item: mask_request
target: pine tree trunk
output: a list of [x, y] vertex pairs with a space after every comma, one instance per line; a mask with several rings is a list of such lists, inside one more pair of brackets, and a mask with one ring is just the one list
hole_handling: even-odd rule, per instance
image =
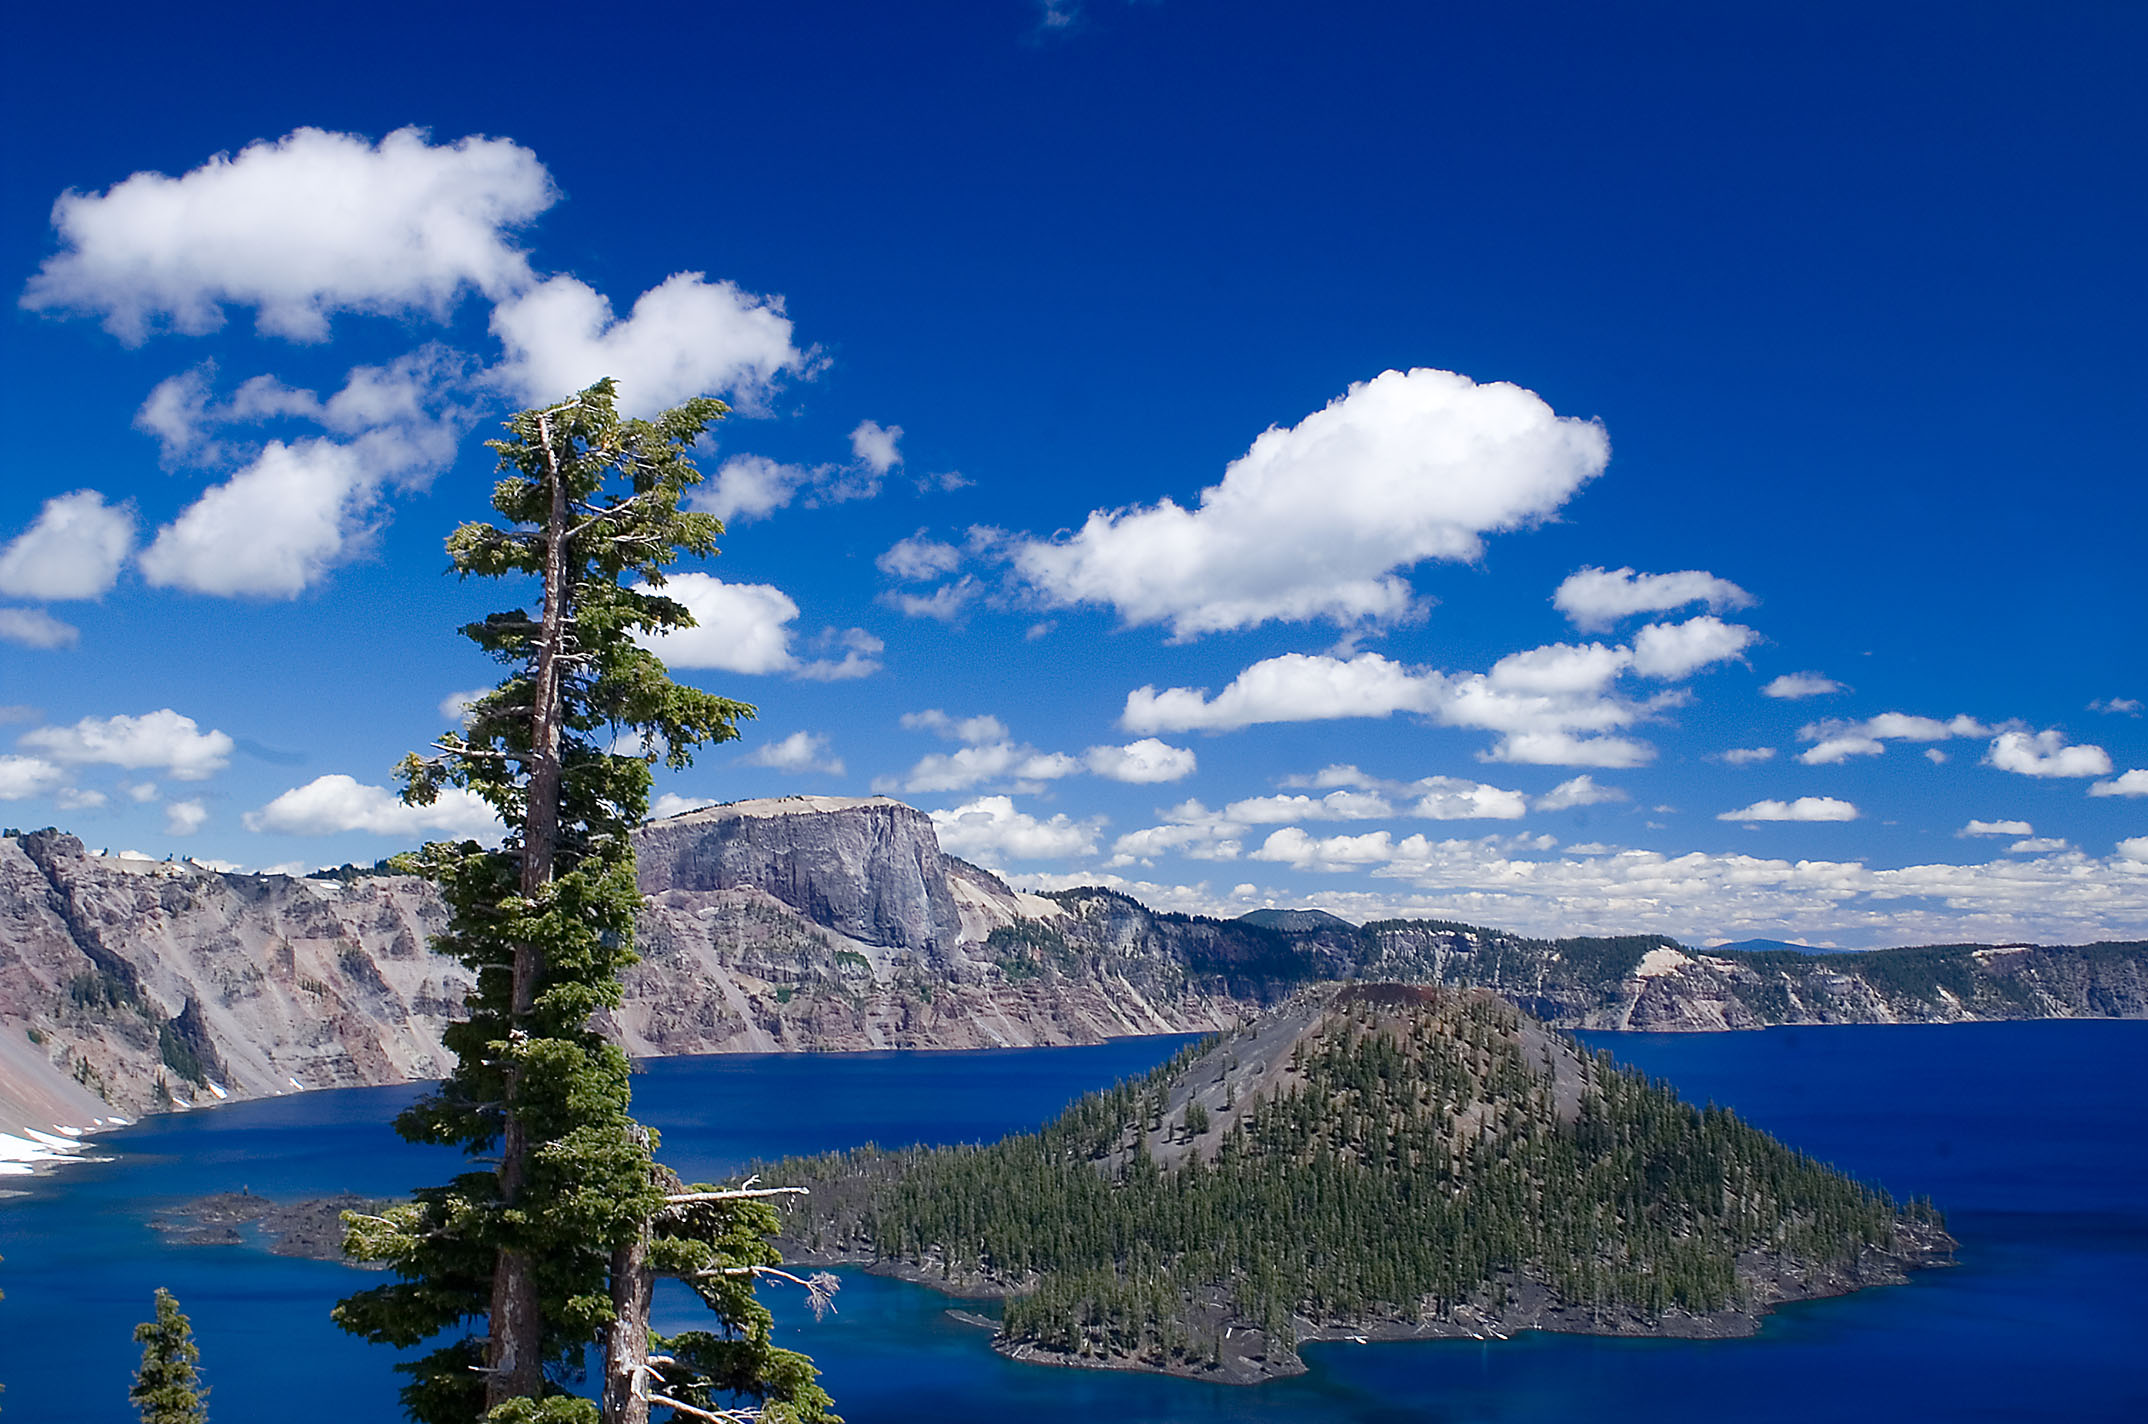
[[615, 1315], [605, 1340], [604, 1377], [600, 1417], [603, 1424], [648, 1424], [650, 1409], [648, 1399], [649, 1320], [654, 1276], [648, 1263], [649, 1231], [646, 1226], [614, 1251], [611, 1264], [611, 1287]]
[[[560, 760], [561, 673], [568, 613], [567, 560], [567, 492], [545, 413], [536, 418], [548, 465], [550, 500], [546, 529], [542, 619], [532, 695], [531, 756], [527, 789], [520, 888], [525, 898], [536, 898], [551, 881], [557, 842], [562, 770]], [[542, 1391], [542, 1323], [530, 1258], [524, 1252], [503, 1248], [496, 1259], [489, 1322], [486, 1404], [488, 1410], [509, 1399], [538, 1397]], [[506, 1100], [498, 1176], [503, 1204], [514, 1205], [526, 1181], [531, 1148], [518, 1106], [519, 1073], [510, 1066], [505, 1075]], [[523, 1030], [533, 1007], [543, 962], [535, 946], [519, 945], [513, 958], [510, 1029]]]

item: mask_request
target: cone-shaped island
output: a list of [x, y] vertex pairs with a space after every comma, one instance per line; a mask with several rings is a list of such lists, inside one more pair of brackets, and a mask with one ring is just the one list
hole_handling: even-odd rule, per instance
[[1084, 1097], [1040, 1131], [981, 1146], [853, 1151], [770, 1166], [768, 1179], [811, 1187], [786, 1214], [786, 1255], [827, 1264], [860, 1263], [964, 1297], [1006, 1300], [997, 1348], [1039, 1362], [1153, 1370], [1245, 1383], [1302, 1371], [1297, 1345], [1315, 1339], [1499, 1338], [1525, 1328], [1631, 1335], [1745, 1336], [1774, 1304], [1900, 1282], [1908, 1269], [1949, 1262], [1954, 1244], [1928, 1202], [1898, 1202], [1782, 1144], [1723, 1109], [1691, 1107], [1664, 1084], [1621, 1069], [1485, 991], [1362, 985], [1305, 995], [1231, 1033], [1187, 1049], [1143, 1079]]

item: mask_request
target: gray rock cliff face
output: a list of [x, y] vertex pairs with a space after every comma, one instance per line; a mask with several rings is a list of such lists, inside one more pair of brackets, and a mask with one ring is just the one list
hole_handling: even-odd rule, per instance
[[949, 868], [927, 815], [888, 798], [797, 797], [733, 803], [650, 823], [637, 835], [638, 879], [644, 895], [655, 897], [671, 892], [708, 893], [739, 887], [758, 888], [814, 923], [864, 943], [908, 951], [931, 963], [950, 958], [961, 935], [961, 919], [949, 881]]
[[75, 837], [51, 831], [0, 839], [0, 1034], [42, 1050], [26, 1063], [19, 1052], [0, 1064], [0, 1119], [45, 1127], [38, 1105], [83, 1094], [124, 1115], [197, 1101], [438, 1076], [450, 1063], [438, 1034], [461, 1002], [467, 981], [457, 965], [426, 952], [427, 939], [444, 921], [433, 887], [410, 877], [371, 877], [350, 881], [228, 875], [190, 864], [91, 856]]

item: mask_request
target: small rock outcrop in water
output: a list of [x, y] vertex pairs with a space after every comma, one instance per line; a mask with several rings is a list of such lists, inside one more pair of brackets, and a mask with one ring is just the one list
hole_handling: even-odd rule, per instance
[[[1086, 1043], [1126, 1034], [1218, 1030], [1317, 981], [1382, 979], [1494, 989], [1558, 1026], [1676, 1030], [2148, 1014], [2148, 945], [1948, 946], [1846, 955], [1700, 952], [1658, 936], [1547, 940], [1426, 919], [1356, 925], [1316, 910], [1258, 912], [1236, 921], [1157, 912], [1118, 892], [1093, 888], [1030, 895], [940, 850], [929, 816], [888, 799], [793, 797], [714, 807], [647, 824], [636, 836], [646, 900], [624, 1002], [609, 1025], [632, 1054], [992, 1047]], [[426, 948], [445, 923], [439, 895], [423, 880], [352, 867], [305, 877], [232, 874], [190, 863], [90, 854], [74, 835], [47, 830], [0, 836], [0, 1132], [97, 1127], [111, 1118], [243, 1097], [437, 1077], [449, 1062], [439, 1035], [459, 1011], [468, 982], [461, 967]]]
[[1903, 1281], [1907, 1269], [1950, 1262], [1954, 1243], [1928, 1204], [1899, 1205], [1712, 1107], [1704, 1111], [1537, 1023], [1491, 992], [1371, 985], [1306, 997], [1168, 1063], [1144, 1080], [1081, 1099], [1047, 1127], [984, 1147], [858, 1151], [770, 1166], [770, 1178], [812, 1188], [784, 1205], [789, 1258], [858, 1263], [963, 1296], [1006, 1298], [1000, 1350], [1034, 1362], [1154, 1370], [1243, 1384], [1303, 1370], [1296, 1348], [1307, 1340], [1502, 1338], [1520, 1329], [1693, 1337], [1748, 1335], [1775, 1304]]

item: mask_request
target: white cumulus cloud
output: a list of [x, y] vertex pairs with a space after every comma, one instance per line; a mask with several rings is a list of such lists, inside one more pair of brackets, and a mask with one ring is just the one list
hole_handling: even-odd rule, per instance
[[73, 625], [58, 619], [40, 609], [0, 608], [0, 641], [12, 642], [27, 647], [47, 650], [72, 645], [79, 639], [79, 630]]
[[912, 582], [926, 581], [954, 572], [962, 562], [963, 552], [954, 545], [929, 538], [925, 530], [921, 529], [913, 535], [900, 540], [875, 559], [876, 568], [891, 577]]
[[1845, 822], [1859, 819], [1859, 810], [1853, 803], [1835, 798], [1806, 796], [1787, 802], [1779, 800], [1761, 800], [1741, 809], [1718, 814], [1717, 820], [1733, 822]]
[[1780, 675], [1760, 688], [1763, 695], [1779, 699], [1794, 700], [1839, 693], [1847, 690], [1838, 682], [1814, 671]]
[[[1337, 790], [1318, 798], [1303, 794], [1280, 794], [1231, 802], [1216, 819], [1229, 823], [1234, 831], [1257, 825], [1285, 824], [1300, 821], [1384, 819], [1396, 815], [1395, 806], [1381, 793], [1358, 790]], [[1206, 814], [1198, 802], [1189, 802], [1173, 815]]]
[[518, 399], [533, 404], [559, 400], [608, 375], [618, 380], [618, 409], [627, 415], [648, 417], [698, 395], [718, 395], [749, 409], [763, 402], [778, 377], [805, 370], [809, 358], [793, 342], [793, 326], [779, 299], [754, 296], [729, 281], [710, 282], [700, 272], [680, 272], [642, 295], [627, 318], [617, 318], [607, 298], [575, 278], [558, 275], [496, 306], [491, 326], [507, 354], [494, 376]]
[[1604, 769], [1630, 769], [1646, 765], [1655, 758], [1654, 748], [1636, 738], [1613, 736], [1579, 736], [1564, 730], [1514, 731], [1503, 736], [1488, 753], [1481, 754], [1485, 760], [1524, 765], [1583, 766]]
[[863, 420], [851, 431], [850, 438], [854, 458], [875, 478], [883, 477], [903, 461], [897, 445], [904, 432], [900, 425], [883, 426], [872, 420]]
[[1016, 569], [1049, 603], [1108, 605], [1128, 624], [1167, 623], [1179, 639], [1271, 621], [1388, 621], [1407, 615], [1416, 600], [1400, 571], [1428, 560], [1477, 558], [1484, 534], [1526, 526], [1550, 515], [1609, 461], [1609, 439], [1595, 422], [1560, 417], [1536, 394], [1507, 383], [1481, 385], [1449, 371], [1384, 372], [1288, 429], [1270, 428], [1189, 508], [1167, 498], [1154, 505], [1092, 512], [1080, 530], [1061, 540], [1024, 542], [1012, 551]]
[[1042, 752], [1031, 746], [1005, 741], [997, 741], [926, 755], [900, 777], [876, 779], [873, 784], [876, 791], [930, 792], [964, 790], [990, 783], [1035, 789], [1036, 783], [1064, 778], [1084, 770], [1082, 762], [1067, 754]]
[[272, 440], [250, 466], [204, 494], [160, 533], [139, 559], [144, 576], [152, 585], [223, 596], [295, 597], [335, 567], [364, 551], [374, 531], [378, 484], [355, 447], [322, 438], [290, 444]]
[[1420, 674], [1377, 653], [1365, 652], [1346, 660], [1326, 655], [1291, 653], [1257, 662], [1243, 670], [1222, 692], [1209, 699], [1203, 689], [1143, 687], [1129, 693], [1120, 723], [1130, 731], [1229, 730], [1265, 723], [1389, 716], [1397, 712], [1429, 712], [1440, 700], [1445, 681], [1437, 674]]
[[497, 836], [502, 829], [492, 809], [471, 792], [456, 787], [444, 790], [432, 806], [411, 806], [385, 787], [361, 783], [346, 774], [329, 774], [289, 790], [242, 818], [249, 831], [309, 835], [361, 832], [385, 836], [410, 837], [428, 833], [485, 839]]
[[[452, 462], [471, 415], [454, 402], [465, 378], [465, 359], [433, 343], [384, 365], [353, 368], [341, 389], [326, 399], [263, 376], [246, 382], [223, 405], [209, 405], [205, 382], [190, 427], [159, 426], [169, 454], [243, 458], [243, 468], [204, 493], [158, 534], [139, 562], [150, 584], [212, 595], [293, 598], [338, 566], [364, 554], [383, 517], [382, 487], [391, 484], [418, 489]], [[248, 454], [207, 438], [203, 431], [271, 417], [303, 419], [331, 431], [331, 435], [271, 441]]]
[[1738, 585], [1702, 571], [1688, 570], [1665, 574], [1637, 574], [1630, 566], [1612, 570], [1586, 566], [1563, 581], [1553, 596], [1554, 605], [1578, 627], [1588, 631], [1604, 631], [1629, 615], [1669, 611], [1699, 602], [1713, 612], [1750, 607], [1756, 600]]
[[134, 543], [135, 515], [130, 505], [108, 506], [99, 491], [82, 489], [47, 500], [34, 523], [0, 550], [0, 594], [45, 601], [94, 599], [111, 590]]
[[1633, 668], [1639, 675], [1668, 681], [1682, 679], [1706, 667], [1739, 656], [1758, 636], [1752, 629], [1704, 615], [1676, 624], [1652, 624], [1642, 627], [1634, 636], [1632, 647]]
[[63, 768], [41, 758], [16, 755], [0, 754], [0, 801], [19, 800], [42, 794], [58, 786], [66, 774]]
[[1962, 714], [1946, 720], [1890, 711], [1863, 721], [1828, 720], [1807, 725], [1798, 732], [1799, 739], [1815, 743], [1797, 758], [1806, 765], [1835, 765], [1855, 756], [1881, 755], [1888, 741], [1935, 742], [1958, 738], [1979, 738], [1991, 735], [1994, 729]]
[[1730, 748], [1719, 754], [1717, 759], [1729, 765], [1738, 766], [1754, 764], [1772, 759], [1776, 754], [1776, 749], [1772, 747], [1753, 747], [1751, 748]]
[[713, 479], [692, 491], [685, 502], [690, 508], [713, 514], [727, 524], [753, 521], [791, 503], [797, 494], [817, 477], [814, 468], [781, 463], [763, 456], [749, 454], [730, 457], [719, 466]]
[[883, 594], [881, 601], [910, 617], [927, 618], [952, 624], [960, 621], [971, 605], [983, 596], [985, 589], [975, 578], [966, 575], [959, 579], [922, 594], [893, 589]]
[[300, 128], [284, 138], [217, 157], [179, 178], [139, 172], [101, 194], [65, 193], [52, 211], [62, 250], [44, 263], [21, 297], [28, 309], [95, 313], [120, 340], [136, 345], [160, 325], [199, 335], [222, 325], [225, 304], [253, 307], [262, 332], [302, 341], [324, 340], [335, 312], [422, 313], [442, 319], [467, 288], [501, 298], [530, 280], [527, 260], [506, 235], [552, 205], [556, 191], [535, 155], [506, 140], [471, 137], [437, 146], [415, 127], [398, 130], [374, 145], [355, 135]]
[[1988, 821], [1973, 818], [1956, 834], [1961, 837], [1995, 836], [2026, 837], [2033, 834], [2033, 827], [2029, 822], [2021, 820], [2002, 820]]
[[742, 764], [795, 772], [812, 772], [841, 775], [845, 769], [842, 759], [829, 753], [829, 738], [822, 734], [799, 731], [750, 751], [739, 759]]
[[2148, 768], [2133, 768], [2112, 779], [2093, 783], [2088, 794], [2093, 797], [2105, 797], [2118, 796], [2129, 797], [2148, 796]]
[[1628, 800], [1628, 793], [1621, 789], [1602, 785], [1587, 774], [1583, 773], [1557, 785], [1549, 792], [1537, 798], [1533, 804], [1534, 810], [1553, 811]]
[[943, 851], [996, 869], [1011, 860], [1067, 859], [1094, 855], [1102, 819], [1076, 821], [1062, 813], [1043, 820], [1016, 809], [1010, 797], [998, 795], [977, 798], [953, 809], [930, 812]]
[[106, 764], [131, 769], [157, 768], [178, 781], [198, 781], [224, 769], [235, 744], [228, 735], [215, 729], [204, 733], [193, 719], [166, 708], [138, 716], [86, 717], [72, 725], [35, 728], [21, 736], [18, 743], [63, 764]]
[[841, 680], [877, 672], [880, 641], [859, 629], [823, 632], [819, 641], [840, 658], [804, 660], [792, 649], [793, 624], [801, 612], [791, 597], [772, 585], [728, 583], [712, 575], [691, 572], [671, 576], [660, 592], [689, 608], [697, 626], [655, 637], [637, 635], [637, 640], [674, 668], [715, 668], [747, 674], [786, 674], [814, 680]]
[[1644, 742], [1605, 734], [1643, 718], [1648, 707], [1607, 693], [1601, 685], [1627, 661], [1624, 649], [1555, 646], [1503, 658], [1490, 674], [1449, 675], [1435, 670], [1415, 670], [1370, 651], [1345, 660], [1331, 655], [1286, 654], [1251, 665], [1213, 698], [1202, 689], [1142, 687], [1130, 693], [1120, 723], [1130, 731], [1229, 730], [1260, 724], [1419, 713], [1449, 725], [1498, 732], [1499, 740], [1483, 759], [1516, 763], [1622, 768], [1645, 764], [1655, 753]]
[[[1397, 858], [1397, 844], [1392, 834], [1385, 830], [1356, 835], [1316, 837], [1292, 825], [1273, 832], [1249, 857], [1256, 860], [1283, 863], [1300, 870], [1330, 871], [1354, 869], [1387, 863]], [[1411, 841], [1423, 842], [1424, 837], [1410, 837]]]
[[1195, 753], [1148, 737], [1122, 746], [1094, 745], [1081, 756], [1047, 751], [1014, 740], [1003, 722], [989, 714], [956, 719], [938, 708], [902, 715], [899, 724], [908, 730], [929, 732], [963, 744], [954, 752], [928, 754], [902, 775], [875, 779], [875, 791], [951, 791], [991, 784], [1034, 793], [1044, 783], [1086, 772], [1112, 780], [1134, 784], [1158, 784], [1182, 779], [1196, 769]]
[[1145, 738], [1120, 746], [1102, 745], [1090, 747], [1083, 756], [1083, 763], [1092, 774], [1112, 780], [1132, 784], [1152, 784], [1179, 781], [1195, 772], [1197, 764], [1195, 753], [1190, 749], [1175, 747], [1154, 738]]
[[176, 835], [188, 835], [200, 829], [209, 820], [209, 813], [204, 803], [198, 799], [169, 802], [165, 807], [167, 832]]
[[1003, 740], [1009, 737], [1009, 730], [1001, 720], [986, 713], [964, 718], [954, 718], [938, 708], [900, 715], [899, 725], [907, 730], [929, 731], [946, 739], [971, 744]]
[[1451, 776], [1430, 776], [1411, 783], [1398, 783], [1393, 790], [1416, 798], [1401, 806], [1402, 814], [1413, 818], [1439, 821], [1475, 819], [1518, 819], [1524, 814], [1527, 803], [1523, 793]]
[[1799, 761], [1808, 765], [1837, 765], [1854, 756], [1879, 755], [1885, 751], [1884, 742], [1864, 735], [1840, 734], [1825, 737], [1812, 747], [1800, 754]]
[[2040, 778], [2073, 778], [2108, 775], [2112, 769], [2110, 757], [2102, 747], [2090, 744], [2068, 745], [2066, 737], [2055, 729], [2033, 734], [2022, 731], [2002, 732], [1992, 742], [1985, 761], [1990, 766], [2016, 774]]

